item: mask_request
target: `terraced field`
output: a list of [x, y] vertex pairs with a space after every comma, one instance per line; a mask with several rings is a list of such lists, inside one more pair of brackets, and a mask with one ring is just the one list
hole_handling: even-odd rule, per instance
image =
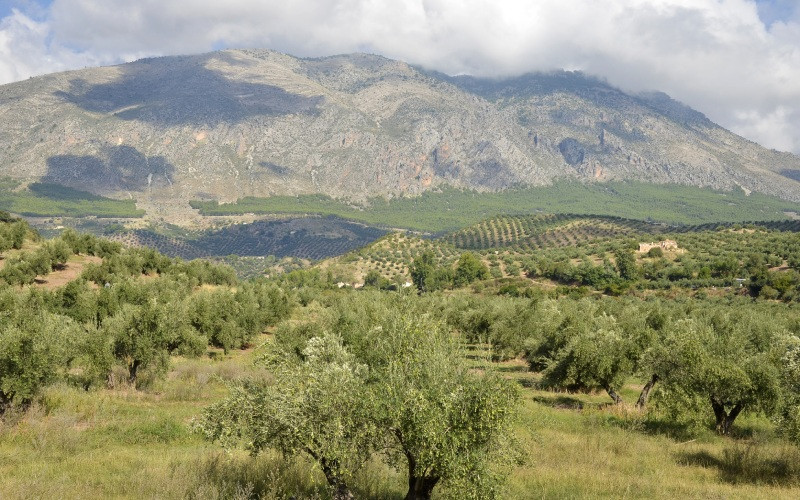
[[[441, 239], [459, 249], [472, 250], [481, 250], [505, 248], [511, 247], [522, 253], [532, 250], [547, 248], [573, 246], [628, 236], [634, 236], [638, 238], [674, 233], [681, 234], [740, 227], [742, 224], [726, 223], [712, 223], [697, 225], [671, 225], [646, 221], [607, 216], [564, 214], [538, 214], [525, 216], [502, 216], [490, 218], [476, 224], [446, 235]], [[800, 232], [800, 220], [779, 220], [777, 221], [757, 221], [743, 225], [779, 231]]]
[[524, 216], [503, 216], [491, 218], [445, 236], [443, 240], [460, 249], [479, 250], [508, 247], [517, 247], [522, 250], [575, 245], [597, 240], [614, 238], [631, 234], [658, 234], [674, 228], [666, 225], [608, 216], [590, 216], [567, 214], [545, 214]]
[[137, 230], [115, 234], [111, 238], [129, 245], [152, 247], [169, 256], [177, 256], [187, 259], [230, 255], [292, 257], [315, 260], [342, 254], [371, 242], [385, 234], [384, 230], [334, 217], [305, 217], [290, 219], [257, 221], [249, 224], [235, 224], [215, 230], [200, 233], [188, 238], [178, 238], [159, 234], [151, 230]]

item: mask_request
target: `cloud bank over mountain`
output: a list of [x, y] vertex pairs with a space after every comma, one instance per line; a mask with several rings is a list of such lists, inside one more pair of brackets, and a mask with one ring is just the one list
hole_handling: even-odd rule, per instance
[[144, 56], [192, 53], [231, 47], [266, 47], [300, 56], [317, 56], [354, 52], [376, 53], [451, 74], [467, 73], [482, 76], [509, 76], [558, 68], [575, 69], [606, 77], [610, 83], [629, 91], [659, 89], [703, 112], [713, 120], [768, 147], [800, 153], [800, 9], [795, 1], [711, 0], [575, 0], [571, 1], [411, 0], [388, 2], [365, 0], [316, 1], [230, 0], [223, 2], [207, 0], [55, 0], [51, 2], [15, 2], [0, 23], [0, 82], [11, 82], [47, 72], [128, 61]]

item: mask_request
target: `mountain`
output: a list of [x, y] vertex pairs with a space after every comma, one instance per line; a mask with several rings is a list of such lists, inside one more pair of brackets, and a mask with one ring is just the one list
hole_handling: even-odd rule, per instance
[[600, 80], [577, 72], [557, 72], [500, 80], [447, 76], [374, 55], [356, 54], [304, 60], [268, 50], [231, 50], [199, 55], [144, 59], [127, 64], [46, 75], [0, 87], [0, 176], [60, 185], [117, 198], [136, 198], [138, 207], [168, 218], [194, 214], [187, 201], [194, 199], [228, 202], [244, 196], [290, 195], [319, 192], [360, 202], [371, 196], [415, 195], [444, 185], [481, 190], [495, 190], [524, 185], [543, 185], [561, 177], [593, 181], [626, 180], [752, 190], [800, 202], [800, 157], [763, 148], [716, 125], [700, 113], [660, 93], [630, 95]]

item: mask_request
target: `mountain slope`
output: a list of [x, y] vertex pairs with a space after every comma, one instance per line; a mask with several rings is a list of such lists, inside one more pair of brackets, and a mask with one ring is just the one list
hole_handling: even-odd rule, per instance
[[231, 201], [241, 197], [320, 192], [361, 201], [372, 195], [413, 195], [443, 185], [490, 191], [520, 185], [541, 185], [562, 177], [592, 180], [633, 180], [661, 183], [670, 182], [727, 189], [737, 186], [800, 202], [800, 157], [767, 150], [710, 122], [705, 116], [658, 93], [633, 96], [579, 73], [533, 74], [503, 81], [439, 75], [377, 56], [361, 54], [302, 60], [267, 50], [232, 50], [201, 55], [146, 59], [128, 64], [48, 75], [0, 87], [0, 174], [27, 180], [59, 184], [113, 197], [132, 197], [151, 214], [187, 213], [189, 199]]

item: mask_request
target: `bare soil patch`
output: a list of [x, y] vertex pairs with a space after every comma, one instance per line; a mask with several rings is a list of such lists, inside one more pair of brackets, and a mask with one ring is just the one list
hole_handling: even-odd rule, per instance
[[49, 289], [53, 289], [61, 287], [65, 285], [79, 276], [87, 264], [92, 263], [98, 264], [102, 262], [101, 257], [82, 255], [73, 255], [67, 262], [62, 269], [54, 271], [46, 275], [37, 277], [34, 285]]

